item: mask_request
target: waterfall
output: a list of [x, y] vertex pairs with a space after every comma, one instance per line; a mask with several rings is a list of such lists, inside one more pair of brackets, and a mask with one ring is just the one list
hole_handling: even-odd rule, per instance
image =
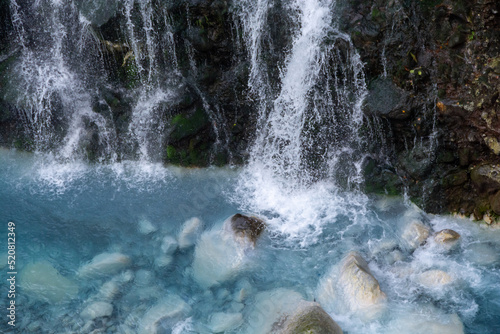
[[[249, 211], [256, 210], [271, 217], [270, 223], [279, 235], [284, 235], [304, 246], [314, 242], [321, 233], [327, 217], [331, 218], [342, 213], [356, 219], [357, 215], [362, 219], [364, 197], [358, 191], [362, 180], [362, 163], [365, 156], [364, 141], [361, 132], [364, 122], [361, 108], [367, 92], [362, 63], [348, 35], [339, 30], [338, 21], [339, 4], [335, 1], [315, 0], [294, 0], [278, 2], [241, 0], [236, 7], [236, 16], [242, 26], [250, 64], [249, 89], [259, 108], [256, 137], [251, 150], [251, 155], [245, 178], [240, 184], [240, 200], [246, 203]], [[344, 207], [347, 202], [361, 204], [350, 211]], [[343, 190], [351, 190], [342, 195]]]
[[[353, 186], [360, 182], [359, 170], [354, 166], [362, 159], [360, 129], [363, 123], [361, 106], [367, 91], [363, 71], [363, 65], [350, 40], [349, 36], [339, 31], [335, 15], [338, 4], [334, 1], [286, 1], [281, 5], [290, 13], [291, 27], [288, 38], [291, 42], [281, 50], [266, 51], [265, 45], [277, 45], [276, 39], [281, 37], [269, 36], [264, 28], [269, 22], [274, 5], [266, 1], [244, 1], [239, 2], [239, 15], [245, 34], [245, 40], [249, 53], [251, 71], [249, 81], [250, 90], [255, 94], [260, 108], [257, 135], [251, 151], [251, 164], [272, 172], [276, 176], [297, 181], [306, 187], [316, 180], [332, 177], [342, 183]], [[277, 65], [266, 62], [267, 52], [281, 53], [282, 63]], [[269, 73], [274, 70], [272, 66], [279, 66], [279, 85], [271, 85]]]
[[[161, 161], [165, 129], [164, 113], [168, 107], [168, 102], [173, 98], [174, 92], [163, 84], [164, 77], [160, 74], [165, 68], [160, 59], [163, 45], [160, 36], [160, 32], [156, 31], [159, 27], [153, 27], [153, 22], [157, 19], [154, 15], [152, 2], [148, 0], [142, 1], [127, 0], [124, 4], [124, 11], [126, 19], [126, 27], [127, 39], [132, 48], [130, 60], [135, 68], [137, 73], [139, 83], [136, 92], [136, 101], [134, 105], [128, 131], [130, 145], [138, 145], [138, 159], [149, 161]], [[167, 41], [167, 50], [174, 53], [170, 56], [175, 60], [175, 46], [171, 37]], [[164, 22], [167, 33], [171, 36], [171, 28], [166, 18]], [[134, 17], [138, 16], [140, 25], [134, 23]], [[134, 9], [138, 9], [139, 13], [133, 16]], [[175, 66], [172, 74], [177, 75]], [[139, 8], [133, 8], [137, 2]], [[160, 13], [167, 17], [169, 13]]]
[[[10, 7], [19, 45], [21, 46], [21, 56], [17, 66], [18, 84], [17, 104], [20, 108], [26, 130], [33, 137], [35, 149], [41, 151], [50, 150], [64, 160], [81, 158], [87, 153], [85, 147], [91, 145], [98, 145], [103, 153], [100, 159], [114, 159], [114, 145], [116, 135], [112, 124], [105, 115], [92, 111], [92, 101], [95, 88], [90, 84], [91, 80], [87, 67], [98, 69], [87, 54], [89, 50], [100, 48], [92, 33], [87, 20], [81, 16], [73, 3], [68, 4], [57, 1], [38, 1], [22, 7], [15, 0], [11, 0]], [[61, 130], [63, 123], [67, 124], [65, 130]]]

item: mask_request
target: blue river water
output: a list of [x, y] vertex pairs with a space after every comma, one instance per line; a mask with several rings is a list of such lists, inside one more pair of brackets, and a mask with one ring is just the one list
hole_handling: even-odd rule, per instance
[[[16, 223], [16, 327], [7, 324], [8, 287], [2, 283], [0, 331], [7, 333], [89, 333], [97, 329], [102, 333], [262, 333], [278, 307], [274, 303], [263, 311], [265, 301], [285, 300], [298, 294], [305, 300], [317, 300], [346, 333], [500, 333], [500, 229], [461, 218], [429, 215], [399, 198], [371, 197], [355, 192], [343, 192], [326, 183], [287, 192], [255, 171], [233, 168], [184, 169], [141, 162], [124, 162], [107, 165], [90, 165], [74, 162], [62, 163], [32, 154], [1, 150], [0, 155], [0, 237], [3, 251], [1, 269], [2, 282], [6, 281], [8, 269], [6, 265], [8, 222]], [[342, 304], [328, 302], [320, 287], [330, 271], [351, 250], [362, 255], [387, 298], [385, 311], [374, 317], [352, 312]], [[258, 215], [266, 221], [267, 227], [254, 248], [244, 254], [244, 265], [227, 265], [233, 257], [231, 248], [216, 252], [218, 245], [206, 246], [225, 219], [238, 212]], [[94, 258], [104, 253], [124, 255], [123, 266], [107, 274], [86, 276], [82, 274]], [[431, 230], [427, 243], [414, 249], [404, 243], [403, 231], [410, 221], [418, 220]], [[441, 229], [452, 229], [461, 235], [459, 243], [453, 250], [441, 250], [431, 237]], [[153, 329], [146, 324], [158, 308], [168, 313], [168, 307], [177, 307], [175, 316], [164, 316]], [[206, 260], [217, 264], [218, 283], [209, 283], [211, 274], [196, 265]], [[195, 231], [191, 244], [180, 246], [187, 220]], [[444, 273], [446, 279], [426, 283], [422, 278], [428, 271]], [[93, 317], [88, 310], [94, 304], [104, 316]], [[161, 306], [166, 297], [176, 301], [175, 306]], [[54, 287], [50, 281], [61, 280], [64, 287]], [[169, 239], [175, 245], [167, 251]]]

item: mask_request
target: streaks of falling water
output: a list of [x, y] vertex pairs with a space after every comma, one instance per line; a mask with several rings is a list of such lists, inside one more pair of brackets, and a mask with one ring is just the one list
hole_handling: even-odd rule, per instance
[[[39, 1], [21, 8], [15, 0], [11, 0], [10, 7], [17, 37], [22, 53], [17, 72], [24, 90], [18, 94], [18, 105], [22, 106], [25, 127], [34, 139], [35, 150], [50, 150], [63, 160], [82, 158], [86, 154], [84, 147], [89, 140], [89, 135], [84, 128], [86, 123], [97, 128], [98, 136], [97, 144], [103, 152], [101, 159], [114, 159], [114, 143], [116, 139], [114, 128], [103, 115], [94, 112], [91, 105], [92, 95], [92, 87], [87, 87], [86, 72], [76, 70], [80, 67], [84, 68], [87, 64], [75, 64], [74, 58], [85, 63], [87, 59], [83, 53], [85, 48], [77, 43], [84, 44], [90, 48], [96, 47], [94, 38], [89, 36], [88, 22], [80, 16], [75, 6], [71, 3], [67, 4], [55, 1]], [[60, 122], [68, 124], [66, 131], [58, 130]], [[27, 20], [30, 16], [36, 18]]]
[[365, 156], [364, 141], [360, 133], [364, 122], [361, 106], [367, 93], [362, 63], [348, 35], [340, 31], [337, 24], [339, 11], [336, 1], [312, 0], [290, 0], [273, 3], [262, 0], [257, 2], [241, 0], [236, 7], [236, 16], [242, 26], [250, 64], [249, 87], [260, 109], [256, 137], [250, 152], [250, 161], [239, 183], [237, 200], [244, 203], [245, 209], [267, 215], [271, 230], [278, 235], [286, 237], [284, 243], [304, 247], [317, 241], [325, 225], [339, 214], [349, 216], [355, 221], [363, 218], [366, 198], [358, 190], [362, 180], [362, 163]]
[[[259, 130], [253, 147], [251, 165], [259, 165], [279, 176], [294, 180], [304, 185], [310, 184], [315, 180], [336, 174], [341, 170], [340, 177], [349, 179], [347, 183], [352, 186], [360, 182], [359, 170], [353, 167], [362, 157], [360, 150], [363, 141], [358, 134], [363, 121], [361, 108], [366, 92], [363, 65], [350, 40], [349, 36], [339, 31], [336, 14], [337, 5], [335, 1], [309, 1], [297, 0], [284, 2], [283, 6], [296, 18], [296, 23], [292, 24], [290, 44], [282, 50], [284, 60], [280, 70], [279, 85], [270, 86], [268, 72], [272, 70], [265, 60], [268, 55], [263, 47], [271, 37], [264, 32], [272, 7], [268, 1], [262, 0], [257, 2], [241, 0], [237, 9], [239, 18], [243, 26], [245, 39], [249, 54], [251, 71], [249, 81], [250, 90], [256, 95], [260, 106]], [[350, 166], [343, 166], [347, 160]]]

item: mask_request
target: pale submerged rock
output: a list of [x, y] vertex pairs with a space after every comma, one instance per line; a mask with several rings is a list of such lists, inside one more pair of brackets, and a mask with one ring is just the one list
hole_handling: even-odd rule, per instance
[[278, 322], [283, 315], [293, 312], [294, 306], [301, 302], [303, 299], [302, 295], [292, 290], [281, 288], [279, 288], [274, 290], [261, 292], [256, 295], [254, 303], [251, 308], [247, 319], [247, 325], [243, 333], [247, 334], [266, 333], [270, 333], [275, 323]]
[[398, 317], [388, 325], [386, 332], [388, 334], [423, 334], [421, 333], [430, 334], [464, 334], [464, 327], [460, 319], [457, 314], [453, 314], [445, 315], [438, 312], [433, 312], [432, 314], [428, 314], [420, 312], [411, 312], [406, 314], [405, 314]]
[[122, 283], [127, 283], [133, 280], [134, 278], [134, 274], [131, 270], [127, 270], [123, 272], [117, 277], [117, 280]]
[[113, 307], [112, 304], [105, 302], [94, 302], [85, 308], [80, 314], [80, 316], [84, 319], [89, 320], [93, 320], [97, 318], [104, 317], [110, 317], [113, 311]]
[[78, 293], [78, 285], [73, 281], [63, 276], [48, 262], [29, 263], [19, 274], [19, 284], [22, 288], [24, 293], [35, 299], [51, 303], [59, 303], [66, 302], [77, 297]]
[[334, 266], [319, 282], [316, 295], [320, 304], [328, 310], [334, 309], [339, 312], [355, 312], [364, 320], [369, 320], [378, 316], [385, 310], [386, 302], [386, 295], [381, 290], [378, 282], [369, 269], [366, 261], [357, 252], [351, 252], [345, 257], [338, 266]]
[[249, 262], [248, 254], [254, 249], [256, 241], [264, 227], [260, 225], [258, 233], [252, 228], [256, 226], [251, 223], [246, 224], [250, 220], [257, 221], [257, 218], [244, 216], [239, 214], [233, 216], [224, 222], [223, 227], [215, 227], [211, 230], [203, 233], [198, 242], [195, 249], [194, 259], [192, 267], [194, 278], [201, 286], [207, 288], [228, 280], [236, 276], [240, 273], [248, 268]]
[[413, 221], [406, 226], [402, 234], [402, 238], [405, 242], [408, 247], [412, 250], [414, 250], [424, 243], [427, 239], [430, 233], [430, 229], [422, 223], [418, 221]]
[[399, 250], [395, 250], [385, 256], [385, 259], [387, 263], [392, 265], [393, 264], [397, 262], [403, 261], [405, 258], [404, 254], [400, 251]]
[[210, 287], [227, 280], [234, 276], [239, 272], [243, 271], [246, 263], [244, 251], [230, 235], [225, 234], [220, 230], [211, 230], [202, 235], [195, 249], [194, 260], [192, 265], [194, 278], [202, 287]]
[[486, 266], [495, 264], [500, 262], [500, 256], [496, 250], [493, 246], [487, 243], [475, 243], [468, 246], [464, 254], [466, 259], [476, 264]]
[[98, 297], [104, 300], [112, 300], [116, 298], [119, 295], [120, 291], [121, 284], [115, 280], [111, 280], [103, 284], [99, 290]]
[[139, 269], [135, 274], [135, 277], [134, 284], [138, 286], [148, 286], [154, 282], [155, 276], [153, 272], [148, 270], [143, 269]]
[[417, 276], [417, 281], [422, 285], [431, 288], [435, 288], [444, 286], [449, 284], [453, 282], [452, 276], [444, 271], [440, 270], [429, 270], [422, 273]]
[[170, 265], [173, 261], [173, 257], [169, 255], [159, 255], [155, 260], [155, 266], [159, 268], [164, 268]]
[[140, 234], [147, 235], [155, 232], [159, 229], [157, 227], [152, 224], [149, 220], [145, 219], [140, 219], [138, 223], [138, 230]]
[[165, 236], [162, 240], [161, 248], [162, 252], [166, 255], [172, 255], [177, 249], [179, 245], [176, 239], [171, 236]]
[[110, 280], [104, 283], [100, 288], [98, 293], [96, 296], [97, 300], [111, 301], [117, 298], [121, 293], [123, 285], [129, 282], [133, 279], [134, 275], [132, 271], [128, 270], [116, 276], [115, 276]]
[[243, 317], [241, 313], [227, 313], [219, 312], [211, 315], [210, 319], [209, 326], [213, 333], [220, 333], [233, 330], [237, 328], [243, 324]]
[[171, 294], [160, 301], [146, 312], [139, 323], [138, 334], [156, 334], [163, 333], [162, 326], [164, 324], [171, 327], [182, 317], [186, 316], [190, 311], [191, 307], [177, 295]]
[[236, 302], [240, 303], [244, 301], [250, 294], [252, 290], [252, 286], [249, 281], [245, 278], [244, 278], [237, 282], [234, 294], [233, 293], [233, 298]]
[[198, 218], [194, 217], [184, 222], [178, 237], [178, 245], [180, 249], [184, 249], [194, 245], [196, 242], [202, 230], [202, 221]]
[[129, 257], [123, 254], [119, 253], [103, 253], [96, 256], [88, 263], [83, 265], [78, 271], [78, 275], [84, 277], [96, 277], [116, 274], [130, 265], [131, 261]]

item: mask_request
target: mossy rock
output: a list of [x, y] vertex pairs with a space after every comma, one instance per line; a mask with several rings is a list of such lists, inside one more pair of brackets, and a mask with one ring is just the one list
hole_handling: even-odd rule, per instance
[[188, 148], [184, 145], [180, 145], [177, 143], [167, 145], [165, 152], [165, 162], [170, 163], [175, 165], [188, 166], [194, 166], [201, 167], [208, 166], [210, 161], [210, 146], [207, 142], [199, 140], [199, 138], [192, 138], [189, 142]]
[[194, 135], [204, 128], [209, 124], [209, 118], [203, 109], [197, 108], [192, 115], [179, 114], [173, 117], [170, 123], [173, 129], [170, 135], [170, 139], [173, 141], [177, 141], [190, 136]]
[[468, 178], [468, 174], [466, 170], [461, 170], [449, 174], [442, 179], [442, 185], [446, 187], [455, 186], [459, 186], [467, 182]]
[[379, 194], [393, 196], [401, 194], [402, 182], [399, 176], [389, 170], [384, 169], [377, 165], [377, 162], [373, 160], [369, 160], [365, 166], [363, 172], [365, 181], [364, 186], [365, 193]]
[[279, 323], [275, 324], [272, 333], [279, 334], [342, 334], [343, 332], [336, 322], [324, 311], [318, 303], [308, 302], [302, 302], [297, 307], [294, 313], [283, 317]]

